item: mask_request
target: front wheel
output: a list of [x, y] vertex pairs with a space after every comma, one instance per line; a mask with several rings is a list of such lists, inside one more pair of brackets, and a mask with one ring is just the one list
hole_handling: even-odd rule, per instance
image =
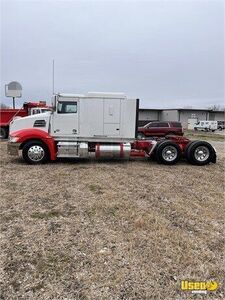
[[22, 153], [23, 159], [29, 164], [42, 164], [48, 161], [49, 157], [49, 154], [48, 149], [46, 145], [39, 141], [29, 141], [23, 146]]
[[158, 162], [163, 164], [170, 165], [176, 164], [179, 160], [181, 156], [181, 150], [179, 146], [175, 143], [170, 141], [165, 141], [161, 143], [160, 143], [156, 149], [156, 158]]
[[215, 150], [212, 146], [212, 145], [207, 142], [203, 141], [194, 141], [189, 145], [185, 154], [186, 158], [188, 161], [188, 162], [192, 164], [202, 166], [200, 165], [205, 165], [211, 162], [216, 162], [216, 154]]

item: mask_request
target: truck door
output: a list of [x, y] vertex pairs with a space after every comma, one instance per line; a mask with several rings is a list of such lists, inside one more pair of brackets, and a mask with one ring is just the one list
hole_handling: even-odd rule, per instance
[[52, 118], [52, 126], [51, 133], [52, 131], [52, 136], [59, 137], [75, 137], [80, 134], [79, 133], [78, 112], [79, 103], [78, 99], [74, 98], [68, 98], [62, 97], [64, 98], [59, 98], [56, 107], [56, 111], [53, 113]]

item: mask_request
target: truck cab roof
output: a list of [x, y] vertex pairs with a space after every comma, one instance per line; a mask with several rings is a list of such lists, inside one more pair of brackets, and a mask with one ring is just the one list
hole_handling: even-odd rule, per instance
[[82, 94], [70, 94], [64, 93], [56, 94], [60, 97], [71, 98], [113, 98], [117, 99], [126, 98], [125, 94], [123, 93], [114, 93], [96, 92], [88, 92], [86, 95]]

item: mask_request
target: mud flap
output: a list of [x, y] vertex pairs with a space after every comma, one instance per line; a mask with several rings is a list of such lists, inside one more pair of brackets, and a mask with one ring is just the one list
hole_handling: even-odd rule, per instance
[[212, 163], [216, 163], [217, 159], [216, 151], [214, 147], [213, 146], [214, 151], [213, 152], [211, 161]]

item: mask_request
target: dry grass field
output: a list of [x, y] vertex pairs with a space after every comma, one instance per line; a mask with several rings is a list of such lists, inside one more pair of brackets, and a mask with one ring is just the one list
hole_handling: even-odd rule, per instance
[[[1, 208], [0, 212], [1, 234], [0, 269], [0, 299], [81, 299], [106, 300], [145, 299], [179, 300], [188, 299], [225, 299], [225, 219], [224, 174], [225, 161], [224, 142], [215, 139], [212, 143], [218, 149], [218, 162], [204, 167], [193, 166], [181, 161], [175, 166], [159, 165], [155, 162], [142, 160], [98, 162], [94, 161], [62, 160], [42, 166], [28, 166], [22, 160], [8, 157], [6, 153], [6, 142], [1, 142]], [[219, 282], [219, 289], [206, 295], [194, 295], [189, 292], [182, 292], [180, 286], [183, 279], [192, 280], [215, 280]]]

